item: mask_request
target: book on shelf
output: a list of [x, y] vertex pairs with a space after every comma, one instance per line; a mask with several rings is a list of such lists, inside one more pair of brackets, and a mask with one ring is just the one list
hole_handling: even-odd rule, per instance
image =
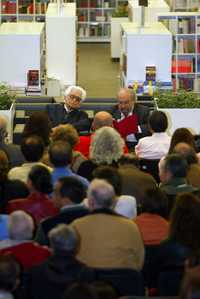
[[174, 73], [193, 73], [194, 71], [194, 66], [195, 60], [190, 59], [188, 59], [183, 60], [172, 60], [172, 65], [171, 72]]
[[183, 38], [179, 38], [178, 41], [178, 53], [195, 53], [195, 39], [189, 39]]
[[179, 18], [178, 21], [178, 33], [181, 34], [190, 34], [195, 33], [195, 17], [192, 17], [188, 18]]
[[39, 73], [39, 70], [29, 70], [27, 74], [27, 91], [34, 92], [40, 91]]

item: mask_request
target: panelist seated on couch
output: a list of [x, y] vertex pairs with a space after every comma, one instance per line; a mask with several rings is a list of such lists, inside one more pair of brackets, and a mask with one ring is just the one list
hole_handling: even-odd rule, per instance
[[82, 88], [78, 86], [70, 86], [65, 90], [64, 95], [64, 102], [59, 104], [51, 104], [47, 106], [48, 113], [50, 118], [52, 122], [53, 127], [54, 127], [60, 124], [70, 124], [74, 126], [79, 132], [82, 131], [89, 131], [90, 127], [90, 121], [86, 112], [80, 110], [81, 102], [85, 100], [86, 96], [86, 91]]

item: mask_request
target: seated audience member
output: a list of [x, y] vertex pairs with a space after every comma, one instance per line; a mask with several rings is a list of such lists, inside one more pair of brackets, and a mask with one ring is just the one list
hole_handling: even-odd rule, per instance
[[33, 266], [39, 264], [44, 260], [50, 255], [50, 251], [46, 248], [36, 244], [31, 240], [33, 236], [34, 224], [32, 218], [26, 213], [22, 211], [15, 211], [9, 215], [8, 224], [9, 235], [9, 239], [0, 241], [0, 255], [9, 255], [7, 254], [13, 255], [22, 266], [24, 270], [27, 270]]
[[89, 208], [92, 212], [92, 214], [73, 221], [71, 225], [78, 233], [80, 237], [80, 247], [77, 258], [81, 261], [92, 267], [101, 268], [129, 268], [137, 270], [141, 270], [144, 262], [144, 248], [140, 233], [136, 225], [132, 221], [113, 212], [112, 210], [116, 200], [114, 189], [110, 184], [103, 180], [95, 179], [90, 184], [87, 195], [88, 199]]
[[86, 112], [80, 110], [80, 108], [81, 102], [85, 100], [86, 96], [86, 91], [82, 88], [78, 86], [70, 86], [65, 90], [64, 95], [64, 103], [59, 105], [51, 105], [50, 104], [48, 113], [54, 127], [60, 124], [65, 124], [67, 123], [73, 125], [79, 132], [82, 131], [89, 131], [90, 127], [90, 121]]
[[137, 159], [131, 154], [130, 154], [123, 156], [120, 160], [119, 174], [120, 174], [122, 182], [122, 194], [133, 196], [136, 200], [137, 206], [140, 210], [141, 203], [142, 205], [144, 195], [146, 190], [149, 189], [154, 188], [158, 185], [157, 184], [155, 180], [151, 175], [144, 172], [139, 169], [139, 164], [137, 167]]
[[98, 294], [92, 284], [76, 282], [74, 283], [68, 287], [67, 288], [64, 293], [63, 299], [97, 299], [101, 299], [98, 295]]
[[164, 218], [167, 213], [167, 198], [163, 192], [157, 188], [152, 189], [148, 189], [145, 194], [143, 202], [141, 209], [142, 213], [134, 219], [135, 222], [138, 226], [140, 231], [145, 245], [159, 245], [161, 241], [167, 238], [168, 234], [168, 222]]
[[[76, 129], [71, 125], [69, 124], [65, 124], [63, 125], [59, 125], [59, 126], [54, 128], [51, 136], [51, 140], [52, 142], [59, 141], [63, 141], [67, 142], [71, 145], [72, 149], [72, 154], [71, 169], [76, 173], [81, 163], [86, 160], [85, 156], [79, 152], [80, 151], [74, 149], [79, 141], [79, 136]], [[86, 136], [81, 136], [84, 137], [88, 137]]]
[[20, 281], [20, 273], [21, 271], [20, 266], [17, 261], [13, 257], [9, 256], [0, 256], [0, 298], [3, 299], [8, 299], [21, 298], [18, 289]]
[[9, 143], [6, 142], [6, 138], [8, 137], [7, 126], [7, 121], [5, 117], [1, 115], [0, 116], [0, 150], [3, 150], [6, 154], [8, 158], [10, 168], [21, 165], [23, 162], [24, 164], [25, 159], [22, 153], [19, 145], [17, 145]]
[[33, 268], [30, 272], [30, 282], [29, 289], [31, 298], [39, 299], [50, 298], [55, 299], [55, 298], [59, 299], [63, 298], [63, 294], [66, 287], [73, 282], [78, 281], [83, 281], [88, 282], [94, 280], [94, 273], [92, 269], [90, 269], [79, 261], [75, 257], [79, 244], [79, 239], [78, 235], [74, 229], [69, 227], [65, 224], [60, 224], [50, 231], [49, 234], [50, 245], [53, 253], [45, 262], [38, 266]]
[[167, 156], [162, 160], [160, 161], [159, 166], [159, 174], [161, 182], [160, 187], [167, 195], [169, 200], [169, 209], [171, 209], [174, 203], [175, 198], [176, 194], [184, 192], [197, 192], [199, 188], [196, 188], [188, 184], [186, 179], [188, 168], [188, 164], [186, 160], [180, 155], [176, 154], [172, 154]]
[[116, 130], [111, 127], [102, 127], [96, 131], [92, 137], [91, 142], [89, 158], [90, 156], [89, 160], [82, 163], [78, 170], [78, 174], [83, 176], [90, 180], [93, 178], [92, 173], [94, 169], [101, 165], [109, 165], [117, 167], [119, 159], [123, 155], [124, 141]]
[[95, 169], [93, 173], [93, 177], [96, 178], [105, 180], [112, 185], [115, 191], [116, 196], [116, 204], [114, 208], [115, 212], [116, 212], [121, 215], [126, 217], [132, 219], [137, 216], [137, 209], [135, 197], [124, 195], [121, 192], [121, 178], [117, 168], [109, 166], [99, 166], [99, 167]]
[[174, 153], [179, 154], [185, 158], [188, 164], [189, 169], [188, 169], [186, 178], [188, 183], [194, 187], [196, 187], [200, 188], [200, 167], [197, 155], [195, 151], [190, 145], [186, 143], [180, 142], [174, 147]]
[[32, 113], [27, 121], [23, 131], [22, 136], [24, 138], [34, 135], [40, 136], [43, 141], [45, 148], [49, 145], [50, 141], [51, 125], [51, 123], [47, 113], [45, 112], [38, 111], [33, 113]]
[[148, 129], [147, 123], [149, 114], [149, 110], [148, 107], [141, 105], [136, 102], [136, 95], [133, 90], [126, 88], [121, 88], [118, 93], [117, 97], [118, 103], [113, 109], [111, 113], [116, 121], [114, 122], [114, 126], [120, 133], [122, 137], [126, 140], [128, 147], [133, 147], [138, 142], [139, 138], [143, 137], [149, 134]]
[[23, 198], [28, 196], [29, 192], [27, 187], [25, 183], [24, 183], [19, 180], [9, 180], [8, 178], [9, 164], [8, 158], [4, 151], [0, 150], [0, 208], [1, 212], [5, 212], [5, 207], [7, 203], [9, 200], [21, 197]]
[[29, 172], [27, 184], [30, 191], [30, 195], [26, 198], [13, 200], [8, 203], [6, 209], [9, 214], [16, 210], [22, 210], [26, 212], [32, 216], [37, 224], [43, 219], [50, 216], [55, 216], [58, 212], [53, 203], [49, 199], [49, 195], [53, 190], [51, 179], [51, 175], [48, 169], [41, 165], [36, 165], [32, 167], [31, 172]]
[[170, 142], [170, 138], [166, 132], [168, 126], [168, 122], [167, 117], [165, 113], [161, 111], [153, 111], [148, 120], [150, 132], [152, 133], [152, 136], [148, 136], [140, 139], [138, 143], [135, 148], [136, 155], [140, 158], [151, 159], [160, 159], [168, 153]]
[[32, 135], [32, 136], [27, 137], [22, 140], [21, 147], [22, 152], [27, 162], [18, 167], [15, 167], [10, 170], [8, 174], [8, 178], [11, 180], [18, 179], [26, 183], [27, 183], [28, 175], [31, 169], [34, 165], [42, 165], [46, 167], [51, 171], [52, 169], [41, 162], [40, 161], [43, 155], [44, 151], [44, 144], [41, 138], [42, 137], [40, 137], [36, 135]]
[[67, 224], [71, 223], [74, 220], [83, 216], [87, 215], [89, 211], [82, 203], [83, 200], [86, 196], [86, 192], [85, 188], [81, 182], [76, 177], [71, 176], [59, 178], [54, 187], [53, 198], [54, 205], [60, 210], [59, 214], [53, 217], [50, 217], [40, 223], [37, 231], [35, 240], [42, 245], [49, 245], [48, 232], [58, 224], [64, 223]]
[[168, 238], [161, 243], [159, 249], [152, 274], [155, 271], [157, 278], [160, 272], [169, 270], [178, 269], [183, 272], [185, 266], [185, 262], [188, 257], [191, 256], [192, 252], [199, 250], [200, 246], [199, 230], [200, 224], [200, 198], [190, 193], [184, 193], [178, 195], [175, 204], [174, 208], [172, 211], [169, 224], [169, 233]]
[[190, 131], [186, 128], [179, 128], [175, 130], [171, 138], [171, 141], [168, 153], [169, 154], [173, 153], [174, 149], [174, 148], [178, 143], [183, 142], [189, 144], [195, 151], [196, 153], [196, 147], [194, 137]]
[[[98, 129], [99, 129], [106, 126], [109, 127], [113, 127], [113, 119], [111, 114], [105, 111], [100, 111], [95, 114], [91, 127], [93, 133]], [[91, 134], [84, 136], [80, 136], [79, 143], [75, 146], [76, 150], [80, 151], [84, 156], [88, 158], [89, 156], [89, 150], [91, 142], [92, 134]]]
[[72, 148], [69, 143], [62, 141], [55, 141], [50, 145], [49, 150], [49, 158], [52, 165], [53, 165], [52, 178], [53, 186], [59, 178], [69, 176], [73, 176], [80, 180], [86, 188], [88, 187], [89, 183], [87, 179], [83, 177], [72, 172], [70, 166], [72, 159]]

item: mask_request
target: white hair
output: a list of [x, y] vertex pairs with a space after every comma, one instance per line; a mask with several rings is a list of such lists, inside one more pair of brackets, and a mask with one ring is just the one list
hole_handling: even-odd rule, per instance
[[32, 239], [33, 232], [34, 228], [34, 223], [32, 217], [25, 212], [20, 210], [19, 210], [12, 212], [9, 216], [8, 221], [8, 225], [9, 235], [11, 239], [16, 240], [28, 240]]
[[105, 126], [97, 130], [92, 137], [90, 148], [90, 159], [91, 159], [97, 164], [108, 164], [108, 165], [118, 161], [121, 157], [123, 154], [124, 141], [121, 137], [120, 135], [114, 128]]
[[81, 92], [81, 101], [84, 101], [86, 97], [86, 92], [83, 88], [79, 86], [72, 85], [68, 87], [64, 92], [64, 96], [68, 96], [71, 92], [73, 89], [77, 90]]
[[113, 186], [104, 180], [100, 179], [94, 179], [89, 186], [87, 194], [87, 198], [93, 202], [93, 207], [94, 209], [99, 208], [112, 208], [113, 204], [114, 206], [116, 195], [115, 197], [115, 192]]

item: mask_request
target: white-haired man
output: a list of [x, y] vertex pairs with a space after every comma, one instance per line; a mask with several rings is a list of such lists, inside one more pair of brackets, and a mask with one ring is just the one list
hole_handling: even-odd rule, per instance
[[144, 247], [139, 230], [134, 222], [113, 212], [113, 207], [115, 203], [115, 193], [113, 187], [104, 180], [96, 179], [91, 182], [88, 191], [88, 199], [89, 209], [93, 212], [89, 215], [83, 217], [72, 222], [72, 225], [78, 233], [80, 237], [80, 248], [77, 256], [79, 260], [91, 267], [100, 268], [129, 268], [137, 270], [142, 270], [144, 259]]
[[89, 131], [90, 127], [90, 121], [86, 112], [82, 111], [79, 109], [82, 101], [84, 101], [86, 97], [86, 91], [82, 88], [78, 86], [70, 86], [65, 90], [64, 95], [64, 103], [60, 104], [56, 104], [50, 105], [47, 107], [49, 115], [50, 118], [54, 127], [60, 124], [64, 124], [67, 123], [73, 125], [79, 132], [82, 131]]
[[33, 234], [34, 228], [34, 223], [32, 217], [23, 211], [18, 210], [10, 214], [8, 219], [8, 223], [9, 239], [4, 240], [0, 241], [0, 255], [6, 255], [10, 254], [15, 256], [16, 260], [21, 264], [24, 270], [28, 270], [33, 266], [39, 264], [50, 256], [50, 252], [48, 249], [37, 244], [32, 241]]

